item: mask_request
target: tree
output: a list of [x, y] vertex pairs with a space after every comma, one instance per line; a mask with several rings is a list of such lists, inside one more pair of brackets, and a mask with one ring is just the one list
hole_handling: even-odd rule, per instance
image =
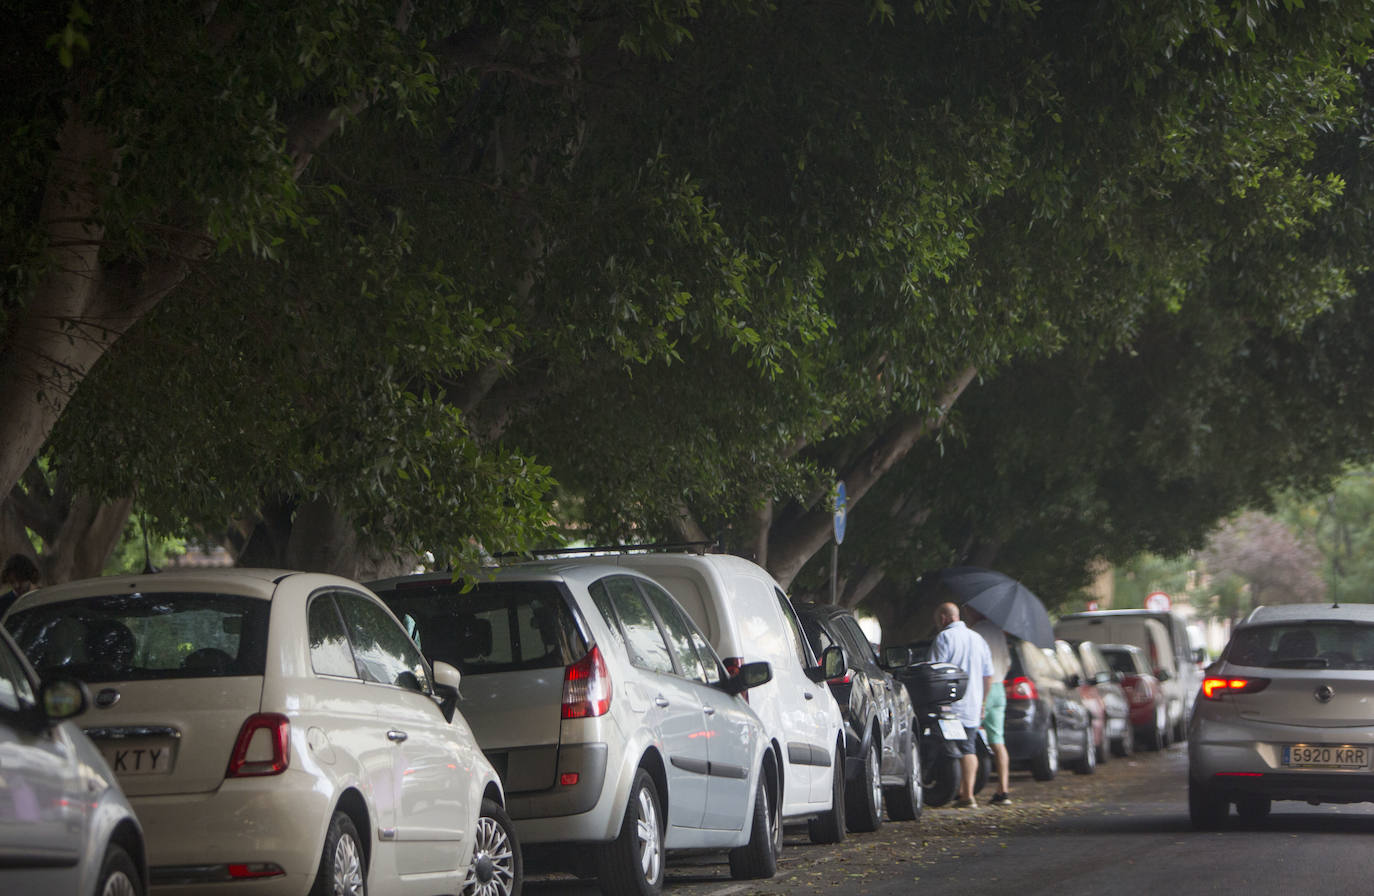
[[[1001, 554], [1038, 519], [982, 492], [974, 521], [946, 470], [931, 439], [974, 394], [1071, 349], [1070, 363], [1047, 382], [1131, 355], [1147, 325], [1216, 302], [1217, 317], [1292, 332], [1349, 289], [1342, 264], [1312, 238], [1343, 186], [1329, 165], [1312, 162], [1320, 134], [1347, 133], [1370, 16], [1365, 5], [1235, 11], [1181, 3], [1132, 9], [1078, 4], [1047, 10], [1016, 2], [894, 10], [877, 3], [870, 21], [836, 5], [491, 5], [330, 23], [313, 7], [243, 12], [278, 37], [224, 59], [215, 40], [248, 42], [241, 32], [159, 19], [185, 38], [150, 70], [193, 72], [220, 91], [242, 70], [245, 93], [176, 95], [154, 115], [119, 115], [170, 88], [141, 78], [152, 41], [130, 41], [130, 57], [80, 56], [148, 93], [94, 98], [97, 130], [126, 126], [158, 152], [120, 164], [96, 261], [128, 260], [140, 278], [166, 258], [179, 287], [109, 352], [66, 407], [51, 444], [60, 467], [114, 498], [138, 488], [156, 520], [241, 518], [245, 549], [325, 566], [354, 546], [303, 545], [295, 530], [305, 508], [319, 531], [364, 534], [384, 553], [439, 544], [456, 557], [542, 535], [552, 480], [579, 530], [609, 537], [715, 536], [792, 583], [827, 540], [833, 479], [847, 480], [857, 532], [874, 533], [873, 547], [845, 553], [879, 570], [883, 543], [920, 525], [927, 546], [909, 556]], [[15, 284], [31, 283], [49, 236], [34, 213], [4, 238], [30, 248]], [[40, 135], [22, 141], [30, 209], [50, 171]], [[188, 268], [167, 233], [215, 236], [215, 263]], [[43, 304], [38, 286], [6, 305], [6, 332]], [[183, 135], [172, 126], [198, 103], [216, 110]], [[256, 139], [241, 147], [208, 139], [231, 124]], [[1091, 493], [1085, 486], [1051, 518], [1063, 524]], [[26, 59], [49, 28], [28, 15]], [[220, 168], [210, 152], [245, 152], [248, 163]], [[39, 131], [56, 136], [68, 119], [54, 112]], [[193, 398], [208, 398], [214, 414], [186, 415]], [[113, 19], [90, 34], [121, 34]]]
[[1210, 575], [1219, 579], [1230, 576], [1242, 579], [1249, 587], [1250, 609], [1266, 603], [1311, 603], [1325, 600], [1326, 590], [1321, 574], [1321, 555], [1313, 546], [1299, 539], [1292, 530], [1275, 517], [1250, 511], [1226, 522], [1210, 535], [1206, 546], [1199, 554], [1200, 562]]

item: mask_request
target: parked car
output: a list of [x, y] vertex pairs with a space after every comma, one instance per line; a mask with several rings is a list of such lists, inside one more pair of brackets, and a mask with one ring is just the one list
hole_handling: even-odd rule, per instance
[[743, 558], [724, 554], [626, 553], [588, 560], [607, 560], [644, 573], [665, 587], [690, 615], [722, 658], [727, 670], [737, 670], [748, 661], [767, 661], [771, 667], [774, 680], [751, 692], [750, 702], [762, 721], [782, 772], [783, 788], [782, 809], [784, 821], [807, 820], [810, 840], [822, 843], [840, 842], [845, 837], [845, 796], [844, 729], [840, 708], [823, 682], [843, 672], [845, 661], [842, 650], [830, 649], [818, 660], [807, 643], [795, 610], [781, 586], [760, 566]]
[[1219, 660], [1208, 670], [1190, 726], [1189, 751], [1189, 810], [1194, 827], [1212, 829], [1224, 823], [1233, 802], [1242, 819], [1256, 820], [1269, 814], [1273, 800], [1298, 800], [1314, 803], [1374, 802], [1374, 723], [1368, 709], [1374, 698], [1374, 606], [1363, 604], [1334, 605], [1325, 603], [1259, 607], [1237, 626]]
[[1098, 646], [1111, 668], [1122, 675], [1121, 683], [1127, 698], [1132, 731], [1135, 743], [1153, 751], [1164, 749], [1170, 741], [1171, 726], [1168, 719], [1167, 699], [1160, 684], [1150, 669], [1150, 665], [1142, 649], [1134, 645], [1103, 644]]
[[1076, 692], [1089, 711], [1091, 739], [1096, 764], [1106, 761], [1109, 755], [1109, 742], [1107, 734], [1107, 715], [1106, 702], [1095, 680], [1086, 675], [1075, 647], [1067, 641], [1058, 638], [1053, 649], [1054, 659], [1064, 673], [1066, 685]]
[[1201, 682], [1205, 650], [1193, 645], [1193, 640], [1183, 619], [1174, 612], [1127, 609], [1086, 612], [1064, 616], [1055, 626], [1056, 637], [1072, 640], [1091, 640], [1099, 643], [1132, 644], [1144, 650], [1152, 673], [1160, 684], [1166, 698], [1169, 729], [1166, 736], [1169, 741], [1182, 741], [1186, 735], [1186, 729]]
[[550, 561], [514, 565], [457, 582], [447, 573], [393, 578], [371, 586], [412, 631], [428, 659], [454, 664], [464, 675], [464, 712], [482, 748], [503, 776], [517, 833], [532, 858], [558, 869], [595, 873], [606, 893], [653, 894], [662, 888], [668, 850], [729, 850], [732, 875], [737, 878], [772, 877], [781, 845], [780, 770], [759, 720], [743, 696], [750, 687], [766, 683], [772, 674], [766, 662], [746, 664], [730, 676], [700, 630], [663, 588], [639, 573], [609, 564]]
[[1007, 700], [1005, 726], [1006, 744], [1012, 768], [1028, 768], [1036, 780], [1049, 780], [1055, 777], [1062, 763], [1069, 765], [1081, 773], [1091, 773], [1096, 767], [1095, 752], [1092, 748], [1090, 713], [1075, 690], [1069, 688], [1065, 682], [1065, 674], [1055, 660], [1052, 650], [1009, 636], [1008, 641], [1011, 664], [1004, 684]]
[[846, 819], [849, 830], [874, 831], [881, 826], [885, 794], [888, 812], [894, 820], [913, 820], [922, 808], [920, 753], [914, 727], [914, 714], [907, 688], [884, 666], [851, 610], [835, 605], [799, 603], [794, 604], [810, 646], [817, 656], [833, 645], [843, 649], [849, 663], [843, 675], [827, 681], [844, 718], [847, 767], [846, 784]]
[[510, 896], [521, 889], [522, 864], [499, 780], [457, 709], [459, 673], [446, 663], [427, 664], [398, 621], [374, 595], [355, 582], [334, 576], [266, 570], [233, 569], [106, 577], [47, 588], [22, 596], [5, 620], [20, 647], [43, 676], [76, 676], [95, 690], [94, 708], [81, 722], [113, 770], [146, 830], [151, 883], [162, 894], [356, 892], [455, 893], [466, 888]]
[[108, 765], [94, 745], [72, 721], [89, 707], [88, 690], [77, 681], [54, 679], [42, 684], [7, 633], [0, 629], [0, 792], [0, 892], [16, 894], [42, 893], [90, 896], [139, 896], [147, 892], [148, 879], [144, 838], [140, 823]]
[[1105, 710], [1105, 731], [1107, 744], [1112, 754], [1121, 757], [1129, 756], [1134, 750], [1134, 732], [1130, 715], [1130, 703], [1122, 683], [1125, 675], [1113, 669], [1098, 645], [1090, 641], [1083, 641], [1073, 645], [1084, 676], [1095, 684]]

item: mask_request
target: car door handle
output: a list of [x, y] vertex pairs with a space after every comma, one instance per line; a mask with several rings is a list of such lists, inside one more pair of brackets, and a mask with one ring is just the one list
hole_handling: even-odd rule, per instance
[[392, 729], [387, 731], [387, 738], [392, 741], [398, 743], [405, 742], [408, 738], [408, 734], [402, 730]]
[[708, 716], [714, 715], [716, 713], [716, 709], [710, 705], [703, 705], [703, 709], [704, 713]]
[[670, 706], [670, 701], [662, 695], [658, 695], [654, 700], [655, 705], [661, 708]]

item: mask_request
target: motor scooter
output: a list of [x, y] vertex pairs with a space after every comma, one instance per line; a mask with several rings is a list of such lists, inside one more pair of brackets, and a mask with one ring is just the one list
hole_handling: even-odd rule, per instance
[[[959, 748], [954, 744], [967, 736], [964, 728], [951, 706], [962, 697], [967, 687], [967, 675], [957, 666], [949, 663], [925, 661], [912, 664], [892, 672], [907, 688], [913, 707], [921, 768], [921, 782], [924, 804], [934, 807], [945, 805], [957, 795], [962, 774]], [[979, 760], [974, 786], [975, 794], [985, 785], [991, 767], [991, 753], [980, 730], [977, 737], [976, 750]]]

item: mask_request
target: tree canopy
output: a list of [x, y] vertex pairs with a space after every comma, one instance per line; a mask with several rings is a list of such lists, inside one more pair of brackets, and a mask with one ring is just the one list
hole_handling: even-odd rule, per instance
[[834, 479], [847, 482], [853, 519], [844, 555], [847, 600], [899, 600], [921, 569], [981, 558], [1055, 584], [1082, 581], [1089, 558], [1188, 544], [1212, 521], [1308, 470], [1311, 481], [1369, 441], [1367, 412], [1340, 398], [1358, 377], [1368, 194], [1364, 176], [1370, 3], [939, 4], [681, 3], [259, 4], [11, 11], [6, 58], [24, 87], [0, 101], [10, 131], [0, 239], [7, 258], [0, 351], [0, 487], [11, 488], [40, 455], [91, 495], [140, 503], [154, 519], [231, 537], [244, 559], [362, 573], [389, 558], [434, 551], [447, 563], [549, 540], [556, 530], [595, 540], [706, 538], [760, 559], [784, 582], [818, 589]]

